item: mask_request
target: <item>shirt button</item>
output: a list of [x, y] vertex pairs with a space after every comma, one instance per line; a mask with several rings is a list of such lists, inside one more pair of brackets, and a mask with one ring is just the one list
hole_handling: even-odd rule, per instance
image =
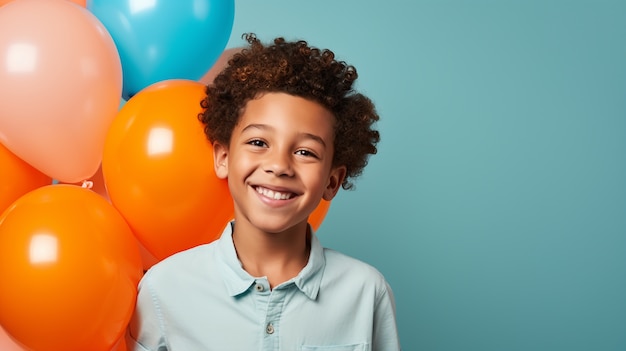
[[273, 334], [275, 330], [272, 324], [270, 323], [269, 323], [266, 328], [266, 333], [269, 334]]
[[264, 291], [264, 287], [263, 284], [256, 284], [255, 289], [257, 290], [255, 291], [262, 292]]

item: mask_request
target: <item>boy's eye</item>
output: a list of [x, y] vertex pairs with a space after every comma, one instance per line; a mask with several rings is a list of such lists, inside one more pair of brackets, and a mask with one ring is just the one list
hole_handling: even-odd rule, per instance
[[265, 147], [267, 144], [263, 141], [258, 139], [254, 139], [247, 142], [247, 144], [254, 146], [261, 147]]
[[317, 155], [314, 153], [308, 150], [304, 149], [299, 149], [301, 150], [297, 150], [296, 153], [298, 155], [309, 157], [313, 157], [317, 158]]

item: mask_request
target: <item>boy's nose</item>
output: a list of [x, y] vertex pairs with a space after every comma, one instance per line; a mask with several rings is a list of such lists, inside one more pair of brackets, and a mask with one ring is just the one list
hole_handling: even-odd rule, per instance
[[291, 162], [291, 157], [292, 155], [279, 152], [273, 152], [269, 153], [264, 165], [264, 170], [268, 173], [272, 173], [276, 176], [293, 176], [294, 173]]

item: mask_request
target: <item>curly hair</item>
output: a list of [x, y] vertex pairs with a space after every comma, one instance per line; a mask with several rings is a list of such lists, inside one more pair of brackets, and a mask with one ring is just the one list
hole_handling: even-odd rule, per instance
[[280, 92], [304, 98], [322, 105], [334, 115], [336, 120], [335, 129], [333, 166], [346, 166], [346, 176], [341, 186], [346, 190], [353, 188], [352, 179], [360, 176], [368, 161], [369, 155], [376, 154], [377, 150], [376, 145], [380, 139], [379, 133], [372, 125], [380, 119], [371, 100], [365, 96], [353, 90], [353, 84], [357, 78], [356, 68], [341, 61], [337, 61], [333, 52], [327, 49], [321, 50], [311, 46], [304, 40], [289, 42], [281, 37], [274, 39], [273, 44], [264, 45], [254, 34], [247, 33], [243, 36], [249, 45], [231, 57], [227, 66], [206, 89], [206, 98], [200, 103], [204, 111], [198, 115], [200, 120], [205, 126], [205, 133], [210, 141], [228, 145], [233, 131], [248, 101], [257, 98], [264, 93]]

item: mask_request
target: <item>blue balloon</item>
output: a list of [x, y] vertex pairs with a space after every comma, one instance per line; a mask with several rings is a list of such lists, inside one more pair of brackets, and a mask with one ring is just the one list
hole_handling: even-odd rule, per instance
[[123, 87], [122, 96], [126, 101], [142, 89], [154, 83], [168, 79], [182, 79], [199, 80], [217, 60], [225, 48], [231, 33], [234, 20], [234, 0], [87, 0], [86, 8], [95, 15], [109, 32], [117, 47], [121, 59], [123, 74]]

